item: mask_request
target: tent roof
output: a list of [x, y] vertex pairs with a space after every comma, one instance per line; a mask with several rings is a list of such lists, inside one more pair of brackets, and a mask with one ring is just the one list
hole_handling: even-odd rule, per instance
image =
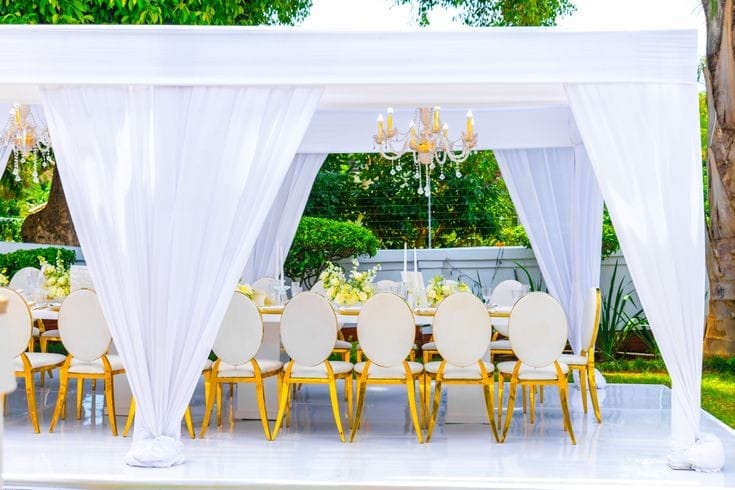
[[112, 84], [171, 85], [318, 85], [326, 87], [319, 109], [347, 109], [433, 105], [464, 108], [557, 105], [566, 103], [563, 84], [591, 82], [696, 83], [696, 30], [582, 32], [547, 28], [483, 28], [449, 32], [420, 30], [393, 32], [326, 32], [283, 27], [126, 26], [93, 25], [79, 26], [25, 25], [0, 25], [0, 101], [40, 102], [40, 85]]

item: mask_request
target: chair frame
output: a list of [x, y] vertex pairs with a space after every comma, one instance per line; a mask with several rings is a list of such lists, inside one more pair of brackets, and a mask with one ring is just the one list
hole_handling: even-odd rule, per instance
[[585, 414], [588, 412], [587, 395], [587, 390], [589, 390], [592, 401], [593, 409], [597, 422], [602, 423], [601, 412], [598, 399], [595, 376], [595, 348], [599, 327], [601, 312], [601, 294], [599, 288], [595, 288], [596, 290], [595, 322], [590, 344], [580, 353], [587, 358], [587, 364], [582, 364], [564, 363], [570, 368], [570, 376], [575, 369], [579, 372], [580, 389], [582, 400], [583, 410]]
[[[36, 434], [40, 433], [40, 428], [36, 403], [34, 378], [32, 377], [36, 373], [40, 373], [43, 377], [46, 372], [50, 372], [63, 365], [63, 361], [47, 366], [33, 368], [25, 352], [21, 352], [19, 355], [23, 365], [23, 371], [13, 371], [16, 378], [23, 378], [24, 381], [29, 418]], [[32, 342], [33, 337], [32, 332], [33, 323], [31, 311], [24, 299], [23, 304], [25, 305], [30, 323], [29, 336]], [[7, 394], [4, 394], [3, 405], [7, 410]], [[9, 289], [6, 294], [14, 293], [20, 297], [20, 294], [13, 290]]]

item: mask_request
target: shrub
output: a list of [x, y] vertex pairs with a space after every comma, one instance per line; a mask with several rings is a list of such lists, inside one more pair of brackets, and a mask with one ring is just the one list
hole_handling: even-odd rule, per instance
[[378, 240], [371, 231], [359, 224], [314, 217], [302, 217], [284, 266], [284, 272], [293, 279], [300, 279], [305, 287], [311, 287], [329, 262], [336, 262], [347, 257], [363, 255], [375, 256], [378, 246]]
[[5, 254], [0, 254], [0, 270], [5, 269], [7, 277], [10, 278], [19, 270], [25, 267], [33, 267], [40, 268], [39, 256], [44, 257], [48, 263], [55, 263], [57, 258], [57, 254], [61, 253], [61, 259], [67, 268], [76, 262], [76, 253], [72, 250], [54, 247], [47, 247], [45, 248], [39, 248], [23, 250], [18, 250]]

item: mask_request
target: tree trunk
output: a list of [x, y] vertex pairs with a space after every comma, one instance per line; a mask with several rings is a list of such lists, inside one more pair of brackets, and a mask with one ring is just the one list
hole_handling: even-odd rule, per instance
[[21, 235], [24, 242], [44, 244], [79, 246], [77, 235], [73, 225], [63, 189], [62, 183], [57, 169], [55, 167], [48, 202], [44, 207], [30, 215], [24, 220], [21, 231]]
[[735, 84], [735, 53], [733, 47], [735, 7], [733, 0], [702, 0], [707, 22], [707, 56], [705, 69], [709, 116], [709, 141], [707, 162], [709, 185], [710, 219], [709, 236], [710, 246], [707, 257], [710, 286], [709, 310], [705, 340], [705, 355], [735, 355], [735, 164]]

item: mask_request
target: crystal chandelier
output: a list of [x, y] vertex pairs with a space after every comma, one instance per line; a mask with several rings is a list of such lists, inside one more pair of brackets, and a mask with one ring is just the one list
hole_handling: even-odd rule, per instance
[[39, 183], [38, 164], [40, 159], [42, 169], [54, 163], [53, 156], [51, 152], [50, 138], [47, 126], [39, 124], [29, 105], [21, 104], [14, 104], [10, 110], [7, 124], [0, 135], [0, 147], [7, 146], [12, 147], [12, 171], [16, 181], [20, 181], [20, 166], [28, 161], [32, 162], [32, 178], [35, 183]]
[[466, 127], [460, 138], [452, 141], [449, 137], [449, 126], [441, 121], [439, 107], [432, 108], [418, 108], [405, 133], [394, 128], [392, 107], [387, 109], [387, 124], [384, 128], [383, 114], [378, 115], [377, 126], [377, 134], [373, 136], [376, 148], [382, 156], [394, 164], [390, 172], [392, 176], [403, 170], [400, 159], [405, 154], [411, 152], [413, 156], [414, 168], [414, 177], [419, 181], [417, 194], [430, 196], [430, 183], [431, 172], [439, 167], [439, 180], [445, 180], [445, 166], [449, 170], [453, 169], [457, 178], [462, 176], [459, 165], [467, 159], [477, 143], [477, 134], [473, 132], [474, 120], [470, 110], [466, 117]]

